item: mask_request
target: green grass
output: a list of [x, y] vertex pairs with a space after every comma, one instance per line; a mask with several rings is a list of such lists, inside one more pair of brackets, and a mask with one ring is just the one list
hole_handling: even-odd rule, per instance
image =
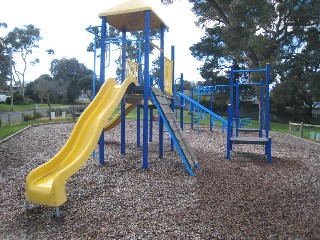
[[2, 140], [11, 135], [29, 126], [40, 124], [49, 123], [60, 122], [67, 121], [71, 121], [71, 118], [66, 118], [64, 119], [50, 120], [34, 120], [26, 122], [22, 122], [14, 124], [8, 126], [4, 126], [0, 127], [0, 140]]
[[[25, 105], [14, 105], [13, 108], [14, 111], [22, 111], [33, 110], [35, 108], [36, 104], [29, 104]], [[11, 105], [9, 104], [0, 104], [0, 111], [11, 111]], [[51, 108], [63, 106], [62, 104], [51, 104]], [[48, 105], [46, 104], [37, 104], [39, 108], [40, 107], [48, 107]]]
[[[37, 124], [42, 123], [49, 123], [48, 120], [34, 120], [32, 121], [24, 122], [15, 124], [10, 126], [6, 126], [0, 127], [0, 140], [1, 140], [28, 126]], [[272, 131], [284, 133], [288, 133], [288, 124], [274, 122], [270, 122], [270, 130]], [[191, 116], [188, 111], [184, 111], [184, 123], [191, 123]], [[126, 118], [131, 119], [136, 119], [136, 109], [135, 109], [129, 113]], [[33, 109], [34, 105], [20, 105], [18, 109], [23, 110]], [[210, 120], [208, 113], [205, 119], [201, 120], [201, 124], [209, 126]], [[305, 128], [304, 133], [304, 137], [309, 139], [311, 130]], [[259, 128], [259, 121], [255, 120], [252, 120], [252, 128]], [[120, 106], [119, 106], [112, 115], [113, 118], [120, 110]], [[299, 136], [299, 131], [292, 131], [293, 135]], [[70, 120], [69, 118], [62, 120], [55, 120], [49, 121], [54, 122]], [[222, 126], [222, 123], [220, 121], [216, 121], [216, 126]], [[181, 111], [177, 110], [177, 116], [179, 121], [180, 116], [180, 112]], [[46, 107], [46, 104], [39, 104], [39, 107]], [[141, 109], [141, 119], [143, 119], [143, 109]], [[5, 104], [0, 104], [0, 110]], [[157, 115], [157, 110], [154, 110], [154, 115]], [[62, 105], [56, 104], [53, 106], [60, 106]], [[225, 119], [227, 119], [226, 116], [221, 116]], [[9, 106], [11, 105], [6, 105]]]

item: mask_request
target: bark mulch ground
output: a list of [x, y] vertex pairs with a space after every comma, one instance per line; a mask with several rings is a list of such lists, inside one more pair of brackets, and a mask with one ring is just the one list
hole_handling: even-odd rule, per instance
[[184, 132], [200, 163], [200, 169], [195, 171], [195, 177], [189, 177], [177, 152], [170, 152], [169, 141], [165, 141], [165, 159], [158, 159], [158, 144], [156, 123], [153, 143], [149, 143], [149, 170], [142, 170], [142, 152], [140, 148], [136, 148], [135, 121], [126, 122], [126, 155], [120, 155], [120, 134], [119, 127], [105, 133], [105, 165], [100, 165], [97, 159], [90, 159], [67, 183], [68, 201], [60, 207], [61, 217], [57, 219], [53, 208], [35, 205], [28, 212], [24, 206], [24, 196], [25, 178], [32, 169], [49, 160], [62, 148], [73, 128], [73, 123], [40, 126], [30, 128], [0, 144], [0, 214], [0, 239], [320, 239], [320, 144], [284, 134], [271, 132], [273, 161], [271, 165], [266, 164], [263, 147], [252, 145], [235, 145], [231, 161], [225, 160], [226, 144], [226, 137], [218, 127], [212, 132], [203, 129], [200, 134], [192, 130]]

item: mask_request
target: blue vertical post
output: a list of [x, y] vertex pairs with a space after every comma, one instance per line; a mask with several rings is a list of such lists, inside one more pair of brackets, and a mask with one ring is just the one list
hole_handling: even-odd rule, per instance
[[[96, 49], [97, 51], [96, 47], [97, 35], [98, 34], [94, 33], [94, 61], [92, 77], [92, 99], [94, 99], [96, 95]], [[95, 159], [96, 154], [96, 150], [94, 149], [92, 154], [92, 158]]]
[[144, 61], [145, 59], [144, 72], [144, 95], [143, 114], [143, 169], [147, 169], [148, 167], [148, 111], [149, 89], [149, 61], [150, 39], [150, 29], [151, 15], [150, 10], [146, 10], [148, 11], [145, 11], [145, 19], [144, 40], [144, 52], [145, 56]]
[[96, 94], [96, 45], [97, 37], [95, 33], [94, 35], [94, 62], [93, 71], [92, 80], [93, 78], [92, 83], [92, 99], [94, 99]]
[[239, 113], [240, 109], [240, 95], [239, 82], [237, 81], [235, 85], [236, 89], [236, 137], [238, 137], [239, 119], [240, 119]]
[[232, 104], [228, 104], [228, 118], [227, 135], [227, 152], [226, 157], [229, 161], [231, 156], [230, 153], [230, 152], [232, 148], [231, 141], [230, 139], [232, 135], [233, 116], [233, 111]]
[[264, 122], [264, 117], [265, 113], [264, 108], [264, 87], [263, 80], [261, 80], [260, 83], [260, 120], [259, 133], [259, 137], [262, 137]]
[[[230, 68], [230, 102], [231, 106], [230, 106], [232, 110], [232, 120], [233, 122], [233, 117], [234, 101], [234, 68], [232, 65]], [[233, 128], [232, 126], [231, 133], [231, 137], [233, 134]]]
[[141, 108], [140, 106], [142, 105], [137, 105], [137, 147], [140, 147], [141, 145], [140, 130], [140, 124], [141, 120], [140, 113]]
[[[164, 46], [165, 48], [164, 43], [165, 25], [161, 25], [160, 32], [160, 47], [162, 50], [160, 54], [160, 88], [163, 92], [164, 90]], [[160, 116], [159, 121], [159, 158], [162, 159], [164, 155], [164, 125], [163, 120]]]
[[[105, 42], [106, 44], [106, 17], [102, 17], [101, 32], [101, 48], [100, 67], [100, 86], [102, 86], [105, 80], [105, 57], [106, 47]], [[104, 164], [104, 131], [102, 131], [102, 132], [99, 139], [99, 160], [100, 164]]]
[[[123, 83], [125, 79], [126, 75], [126, 29], [123, 29], [122, 32], [122, 56], [121, 63], [122, 61], [121, 72], [121, 83]], [[125, 154], [125, 103], [124, 96], [121, 101], [121, 142], [121, 154]]]
[[[210, 91], [210, 110], [213, 111], [213, 91], [214, 90]], [[212, 131], [213, 122], [212, 119], [213, 118], [211, 114], [210, 115], [210, 131]]]
[[[137, 129], [136, 128], [137, 134], [137, 147], [139, 147], [141, 146], [140, 129], [141, 131], [140, 125], [141, 127], [141, 119], [140, 114], [141, 106], [139, 103], [137, 106], [137, 121], [136, 125]], [[142, 74], [141, 57], [141, 43], [139, 39], [138, 44], [137, 61], [139, 65], [138, 66], [138, 81], [139, 85], [142, 85]]]
[[[172, 80], [173, 78], [172, 84], [172, 88], [173, 90], [175, 86], [174, 85], [175, 80], [174, 82], [175, 77], [174, 79], [175, 73], [175, 50], [174, 46], [171, 46], [171, 60], [173, 61], [172, 74]], [[174, 149], [174, 142], [172, 136], [171, 139], [170, 150], [173, 151]], [[174, 107], [175, 103], [174, 97], [171, 102], [171, 107], [173, 112], [174, 111]]]
[[[192, 103], [190, 103], [190, 107], [191, 117], [191, 129], [195, 129], [193, 128], [194, 116], [194, 104]], [[194, 96], [194, 88], [192, 88], [191, 93], [191, 97], [193, 100]]]
[[266, 79], [265, 90], [266, 88], [265, 97], [265, 125], [266, 137], [267, 139], [269, 135], [270, 121], [270, 108], [269, 93], [270, 75], [270, 64], [266, 64]]
[[150, 109], [149, 112], [149, 116], [150, 114], [149, 119], [149, 142], [152, 142], [153, 136], [153, 109]]
[[[183, 132], [184, 128], [184, 105], [183, 107], [184, 98], [182, 97], [180, 97], [180, 127]], [[184, 92], [184, 84], [183, 73], [181, 73], [180, 78], [180, 91], [182, 95]]]

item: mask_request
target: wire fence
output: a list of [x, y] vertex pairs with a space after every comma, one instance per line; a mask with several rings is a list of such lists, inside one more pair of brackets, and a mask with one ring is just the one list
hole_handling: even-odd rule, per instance
[[303, 122], [299, 123], [295, 123], [289, 122], [289, 128], [288, 133], [291, 135], [297, 136], [302, 138], [306, 138], [315, 141], [320, 142], [320, 125], [318, 125], [304, 124]]

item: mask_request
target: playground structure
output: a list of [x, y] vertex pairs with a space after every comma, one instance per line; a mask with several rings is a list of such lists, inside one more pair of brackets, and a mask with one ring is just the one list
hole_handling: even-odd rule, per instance
[[[195, 91], [197, 96], [198, 102], [199, 104], [200, 102], [201, 96], [205, 96], [209, 95], [210, 97], [209, 109], [213, 112], [213, 94], [216, 93], [221, 92], [225, 92], [229, 89], [230, 85], [224, 84], [216, 84], [218, 85], [208, 86], [198, 86]], [[199, 135], [200, 131], [200, 124], [201, 120], [206, 118], [205, 112], [202, 110], [198, 108], [195, 111], [193, 104], [191, 105], [192, 111], [191, 116], [192, 120], [191, 127], [193, 130], [194, 117], [194, 113], [196, 113], [196, 126], [197, 132]], [[210, 115], [209, 126], [211, 132], [213, 128], [216, 124], [216, 119], [214, 116]], [[222, 131], [224, 132], [226, 127], [224, 123], [222, 126]], [[194, 94], [194, 89], [192, 89], [192, 97]]]
[[[134, 108], [126, 103], [137, 106], [137, 146], [140, 146], [140, 105], [143, 110], [143, 154], [142, 165], [143, 169], [148, 169], [148, 134], [149, 128], [148, 117], [150, 112], [150, 120], [152, 120], [152, 109], [150, 109], [150, 97], [160, 114], [159, 125], [159, 159], [163, 158], [164, 124], [171, 135], [172, 146], [174, 144], [180, 155], [188, 173], [193, 176], [192, 168], [199, 168], [197, 160], [191, 148], [183, 137], [174, 117], [167, 95], [172, 95], [174, 70], [173, 64], [174, 56], [174, 50], [172, 46], [171, 60], [164, 57], [164, 34], [167, 27], [164, 22], [154, 11], [151, 7], [142, 1], [127, 1], [113, 7], [99, 14], [102, 21], [101, 28], [101, 35], [100, 90], [88, 107], [81, 115], [64, 147], [49, 161], [30, 172], [26, 180], [26, 207], [28, 208], [29, 202], [56, 207], [56, 216], [60, 215], [59, 207], [67, 201], [65, 182], [83, 166], [93, 152], [98, 141], [100, 150], [99, 163], [104, 164], [104, 129], [112, 128], [120, 122], [121, 131], [121, 154], [125, 154], [125, 114]], [[117, 83], [112, 77], [105, 82], [107, 29], [107, 23], [122, 31], [122, 60], [121, 85]], [[159, 89], [151, 88], [150, 84], [149, 67], [150, 33], [151, 29], [160, 29], [160, 72]], [[142, 76], [139, 63], [132, 63], [126, 60], [126, 32], [144, 30], [144, 67]], [[120, 121], [118, 115], [113, 122], [106, 123], [119, 104], [121, 105]]]
[[[262, 69], [244, 70], [235, 70], [231, 66], [230, 73], [230, 103], [228, 106], [228, 118], [227, 141], [227, 152], [226, 156], [230, 161], [233, 144], [242, 144], [265, 145], [265, 154], [267, 157], [267, 163], [272, 163], [271, 150], [272, 139], [269, 136], [270, 115], [269, 114], [270, 110], [269, 97], [270, 69], [270, 65], [266, 63], [266, 68]], [[254, 84], [260, 86], [260, 125], [259, 129], [248, 128], [244, 128], [240, 123], [239, 111], [240, 109], [240, 91], [239, 89], [241, 84]], [[265, 79], [260, 81], [259, 83], [250, 82], [240, 83], [238, 79], [234, 79], [235, 73], [265, 73]], [[239, 136], [240, 132], [259, 132], [259, 137], [253, 137]], [[235, 137], [234, 134], [234, 119], [235, 121]]]
[[[152, 137], [152, 129], [153, 109], [157, 109], [159, 116], [159, 159], [164, 158], [164, 126], [171, 136], [171, 151], [175, 146], [189, 175], [194, 176], [193, 170], [200, 167], [197, 159], [191, 148], [181, 132], [184, 128], [183, 123], [184, 105], [181, 103], [180, 114], [180, 127], [175, 117], [174, 110], [174, 94], [180, 97], [180, 103], [190, 102], [190, 107], [196, 108], [222, 123], [223, 129], [227, 128], [228, 134], [227, 155], [230, 160], [230, 152], [233, 144], [247, 143], [260, 144], [265, 144], [268, 155], [268, 162], [271, 162], [271, 139], [266, 136], [267, 142], [261, 137], [249, 140], [238, 137], [239, 128], [236, 123], [236, 137], [232, 137], [233, 127], [232, 121], [227, 121], [192, 98], [184, 94], [183, 87], [183, 73], [180, 78], [181, 84], [180, 92], [174, 90], [174, 47], [171, 47], [171, 59], [164, 57], [164, 34], [167, 27], [163, 20], [158, 16], [152, 8], [140, 0], [123, 2], [99, 14], [101, 21], [101, 41], [100, 70], [99, 79], [101, 87], [94, 99], [81, 115], [72, 132], [70, 137], [59, 153], [46, 163], [31, 171], [26, 180], [26, 207], [31, 202], [44, 205], [56, 207], [56, 215], [60, 216], [59, 207], [67, 201], [65, 182], [82, 167], [95, 149], [97, 142], [99, 142], [99, 163], [104, 164], [105, 131], [111, 129], [120, 123], [121, 139], [121, 154], [125, 154], [125, 116], [136, 107], [137, 113], [137, 147], [141, 147], [140, 132], [141, 118], [140, 114], [142, 109], [143, 117], [142, 122], [143, 128], [142, 137], [142, 169], [148, 169], [148, 144]], [[121, 84], [117, 84], [115, 80], [111, 78], [105, 81], [106, 75], [106, 47], [108, 43], [107, 34], [107, 23], [123, 32], [120, 41], [122, 45], [121, 50]], [[156, 46], [160, 53], [160, 77], [158, 83], [159, 88], [153, 87], [150, 80], [149, 55], [151, 43], [150, 38], [151, 29], [160, 29], [160, 47]], [[128, 31], [144, 30], [144, 65], [140, 62], [142, 58], [138, 52], [137, 62], [126, 60], [126, 44]], [[120, 113], [109, 122], [107, 121], [120, 103], [121, 108]], [[233, 103], [233, 90], [236, 85], [232, 81], [230, 88], [230, 97]], [[95, 84], [95, 72], [92, 83]], [[93, 84], [93, 94], [96, 88]], [[141, 42], [139, 39], [139, 51]]]

